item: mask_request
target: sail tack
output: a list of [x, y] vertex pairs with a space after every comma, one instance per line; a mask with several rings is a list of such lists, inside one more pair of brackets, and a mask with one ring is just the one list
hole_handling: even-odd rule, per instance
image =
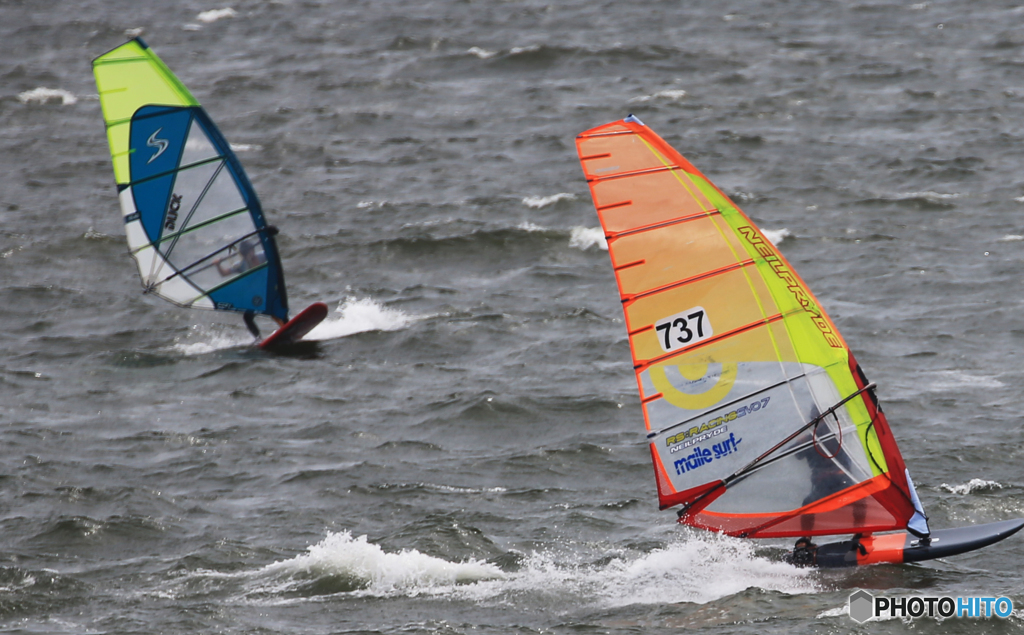
[[273, 237], [274, 230], [266, 225], [258, 198], [230, 146], [199, 103], [141, 39], [135, 39], [94, 60], [93, 66], [104, 116], [130, 253], [137, 263], [145, 290], [180, 306], [261, 313], [287, 320], [288, 312], [282, 269]]
[[904, 528], [915, 512], [907, 471], [886, 420], [843, 338], [794, 269], [743, 212], [682, 156], [634, 116], [584, 132], [576, 138], [579, 155], [605, 235], [621, 296], [662, 509], [682, 504], [681, 522], [742, 537], [777, 537], [876, 531]]

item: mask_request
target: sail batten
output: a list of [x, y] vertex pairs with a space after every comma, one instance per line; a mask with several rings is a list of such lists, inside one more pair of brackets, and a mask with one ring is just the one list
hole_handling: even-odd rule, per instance
[[[222, 157], [218, 156], [189, 164], [182, 163], [174, 168], [162, 173], [158, 173], [146, 176], [137, 180], [127, 183], [127, 185], [136, 185], [166, 177], [175, 174], [178, 170], [182, 169], [198, 167], [208, 163], [222, 161]], [[129, 154], [135, 151], [134, 149], [124, 154]]]
[[[719, 210], [708, 210], [708, 211], [676, 218], [646, 226], [636, 228], [624, 231], [616, 232], [607, 238], [617, 238], [634, 235], [643, 232], [660, 229], [672, 225], [682, 223], [708, 217], [714, 214], [718, 214]], [[619, 206], [612, 205], [600, 209], [599, 212], [614, 208]]]
[[622, 303], [661, 506], [683, 505], [681, 522], [730, 534], [757, 537], [810, 535], [904, 528], [915, 512], [902, 459], [880, 409], [866, 392], [868, 383], [837, 329], [788, 262], [741, 210], [681, 155], [635, 117], [586, 131], [577, 137], [577, 150], [605, 236]]
[[234, 152], [201, 105], [144, 42], [136, 38], [94, 60], [93, 64], [129, 246], [145, 291], [180, 306], [264, 314], [287, 321], [288, 311], [282, 267], [275, 242], [255, 192]]

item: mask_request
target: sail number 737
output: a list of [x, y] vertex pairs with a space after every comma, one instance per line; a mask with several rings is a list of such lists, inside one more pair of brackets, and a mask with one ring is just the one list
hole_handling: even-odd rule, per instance
[[655, 328], [658, 333], [658, 341], [665, 352], [672, 352], [689, 346], [713, 336], [713, 330], [710, 322], [703, 307], [698, 306], [662, 319], [655, 323]]

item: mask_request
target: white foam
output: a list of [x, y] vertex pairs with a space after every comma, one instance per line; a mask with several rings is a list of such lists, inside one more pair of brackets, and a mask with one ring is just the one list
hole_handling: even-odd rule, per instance
[[77, 103], [78, 99], [73, 93], [63, 89], [55, 89], [39, 87], [34, 89], [20, 93], [17, 98], [24, 104], [35, 103], [44, 104], [58, 101], [63, 105], [73, 105]]
[[1020, 235], [1015, 235], [1009, 234], [1011, 235], [1006, 235], [997, 240], [1000, 242], [1013, 242], [1024, 241], [1024, 236]]
[[523, 198], [522, 203], [528, 207], [538, 209], [551, 205], [563, 200], [575, 200], [576, 196], [571, 193], [564, 192], [548, 196], [532, 196]]
[[532, 233], [537, 232], [545, 231], [548, 229], [546, 227], [533, 223], [529, 221], [524, 221], [517, 226], [518, 229]]
[[505, 487], [497, 487], [473, 488], [425, 483], [419, 484], [426, 489], [454, 494], [469, 494], [492, 493], [503, 493], [509, 491]]
[[467, 53], [475, 56], [481, 59], [488, 59], [496, 55], [496, 52], [489, 51], [476, 46], [474, 46], [467, 50]]
[[199, 325], [194, 325], [187, 336], [176, 339], [171, 349], [187, 356], [201, 355], [220, 350], [254, 344], [255, 339], [243, 328], [228, 332], [226, 332]]
[[651, 95], [645, 95], [633, 98], [628, 101], [631, 103], [640, 103], [658, 99], [670, 101], [677, 101], [684, 98], [688, 93], [684, 90], [675, 89], [677, 90], [665, 90], [659, 91]]
[[892, 200], [902, 200], [923, 199], [934, 202], [959, 198], [961, 194], [955, 193], [940, 193], [929, 191], [920, 191], [922, 192], [899, 193], [882, 197]]
[[230, 7], [225, 8], [209, 10], [201, 12], [195, 18], [201, 22], [209, 24], [224, 18], [232, 18], [238, 15], [237, 11]]
[[774, 230], [768, 229], [761, 231], [764, 235], [773, 245], [777, 245], [782, 242], [786, 238], [792, 236], [792, 233], [786, 228]]
[[573, 227], [570, 234], [569, 247], [584, 250], [594, 247], [605, 250], [609, 248], [602, 228]]
[[972, 375], [959, 370], [948, 370], [944, 371], [938, 371], [932, 374], [937, 377], [929, 386], [929, 389], [934, 391], [955, 389], [962, 388], [1000, 388], [1004, 386], [1002, 382], [990, 376], [984, 376]]
[[[360, 299], [348, 298], [337, 309], [337, 317], [328, 317], [303, 339], [320, 341], [338, 338], [356, 333], [376, 330], [387, 331], [400, 329], [412, 322], [413, 318], [399, 310], [385, 307], [369, 298]], [[239, 322], [239, 327], [225, 331], [220, 327], [213, 328], [197, 325], [193, 327], [187, 336], [177, 339], [171, 349], [188, 356], [206, 354], [219, 350], [254, 344], [254, 340]], [[266, 336], [276, 328], [271, 321], [265, 320], [259, 323]]]
[[996, 489], [1002, 489], [1003, 485], [997, 482], [975, 478], [964, 484], [952, 486], [944, 483], [939, 486], [948, 492], [961, 495], [965, 495], [977, 490], [986, 491]]
[[787, 593], [812, 593], [818, 590], [808, 571], [780, 562], [775, 562], [755, 556], [753, 542], [718, 535], [702, 534], [635, 558], [624, 557], [587, 572], [584, 578], [588, 584], [592, 583], [602, 605], [613, 607], [640, 604], [664, 605], [684, 602], [705, 603], [739, 593], [748, 588], [756, 588]]
[[354, 538], [346, 531], [331, 534], [319, 543], [310, 547], [307, 553], [288, 560], [277, 562], [263, 568], [260, 574], [272, 576], [295, 576], [303, 580], [313, 577], [338, 576], [348, 578], [361, 589], [353, 593], [359, 595], [380, 596], [449, 594], [456, 585], [484, 580], [505, 578], [505, 574], [495, 565], [472, 559], [462, 562], [451, 562], [412, 550], [403, 550], [397, 553], [387, 553], [377, 545], [368, 542], [366, 536]]
[[514, 47], [510, 49], [510, 55], [516, 55], [524, 53], [534, 52], [540, 50], [540, 45], [531, 45], [524, 47]]
[[382, 208], [387, 202], [386, 200], [380, 201], [365, 200], [357, 203], [357, 208], [362, 209], [366, 209], [375, 207]]
[[230, 149], [236, 152], [260, 151], [264, 148], [257, 144], [241, 144], [229, 143]]
[[816, 619], [821, 619], [829, 617], [841, 617], [839, 616], [849, 615], [849, 605], [847, 604], [840, 607], [823, 611], [816, 616]]
[[261, 592], [285, 593], [318, 577], [345, 577], [354, 588], [349, 594], [360, 596], [440, 596], [480, 603], [525, 604], [556, 601], [568, 611], [582, 606], [602, 609], [633, 605], [662, 605], [686, 602], [703, 604], [753, 588], [792, 594], [819, 592], [811, 571], [754, 555], [753, 542], [707, 534], [688, 534], [664, 548], [642, 553], [620, 553], [609, 561], [607, 546], [581, 546], [574, 543], [564, 555], [553, 552], [526, 555], [515, 572], [504, 572], [495, 565], [474, 559], [454, 563], [409, 549], [390, 554], [363, 537], [353, 538], [349, 532], [333, 533], [298, 557], [268, 565], [256, 573], [263, 580]]
[[333, 318], [329, 317], [309, 333], [304, 339], [309, 340], [328, 340], [368, 331], [391, 331], [403, 328], [415, 319], [400, 310], [386, 307], [368, 298], [348, 298], [336, 311], [340, 316]]

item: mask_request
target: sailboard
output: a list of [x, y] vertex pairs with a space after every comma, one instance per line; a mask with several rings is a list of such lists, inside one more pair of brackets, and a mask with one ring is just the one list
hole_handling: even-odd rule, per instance
[[142, 39], [136, 38], [95, 59], [93, 63], [130, 253], [137, 265], [144, 291], [181, 307], [241, 312], [258, 338], [258, 332], [251, 320], [256, 315], [268, 315], [284, 328], [288, 322], [288, 306], [283, 271], [275, 239], [277, 229], [267, 223], [255, 191], [231, 147], [199, 102], [147, 45]]
[[[900, 530], [927, 546], [931, 532], [908, 470], [873, 388], [838, 330], [794, 268], [748, 217], [691, 163], [633, 115], [587, 131], [576, 137], [578, 153], [605, 236], [621, 299], [661, 508], [678, 507], [679, 523], [735, 536], [753, 538], [802, 537], [845, 534], [869, 535]], [[903, 551], [890, 550], [855, 562], [902, 561]], [[866, 551], [871, 540], [860, 540], [852, 548]]]

